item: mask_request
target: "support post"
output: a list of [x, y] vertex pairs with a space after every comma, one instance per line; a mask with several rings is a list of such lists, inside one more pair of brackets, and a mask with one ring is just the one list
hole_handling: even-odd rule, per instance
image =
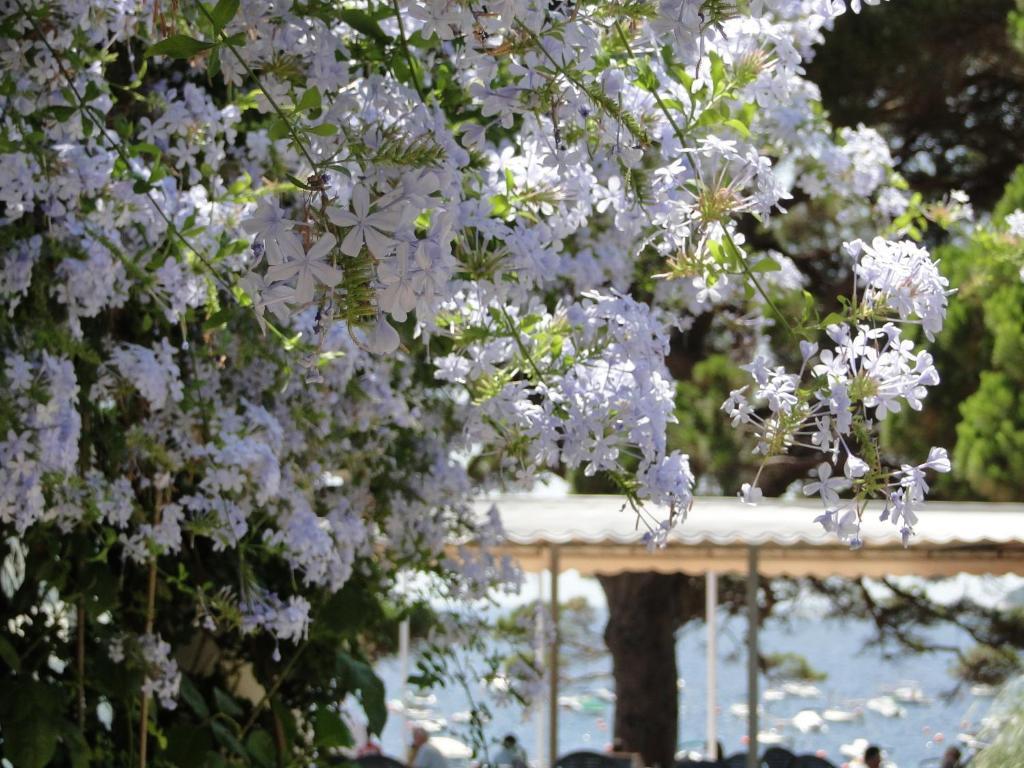
[[[538, 663], [544, 658], [546, 650], [545, 613], [543, 607], [545, 592], [545, 583], [543, 571], [537, 574], [538, 584], [538, 601], [536, 617], [535, 638], [535, 652]], [[544, 697], [538, 696], [534, 704], [534, 711], [533, 716], [535, 728], [535, 741], [534, 745], [535, 763], [542, 768], [553, 768], [546, 763], [545, 746]]]
[[758, 725], [758, 707], [759, 699], [758, 682], [758, 588], [759, 584], [758, 563], [758, 547], [752, 544], [748, 549], [748, 569], [746, 591], [748, 622], [748, 698], [748, 746], [746, 768], [756, 768], [759, 764]]
[[401, 620], [399, 627], [399, 650], [400, 672], [400, 699], [403, 704], [401, 720], [403, 745], [407, 742], [408, 732], [408, 717], [405, 711], [405, 707], [408, 703], [407, 689], [409, 672], [410, 638], [410, 627], [409, 618]]
[[709, 571], [706, 575], [706, 630], [707, 634], [706, 671], [707, 684], [706, 697], [707, 714], [706, 719], [706, 756], [709, 761], [717, 762], [719, 758], [717, 747], [717, 620], [718, 589], [717, 572]]
[[550, 630], [551, 642], [548, 663], [549, 687], [549, 719], [548, 726], [549, 732], [548, 767], [554, 768], [558, 758], [558, 717], [560, 633], [559, 628], [559, 590], [560, 553], [558, 545], [552, 543], [549, 550], [551, 623]]

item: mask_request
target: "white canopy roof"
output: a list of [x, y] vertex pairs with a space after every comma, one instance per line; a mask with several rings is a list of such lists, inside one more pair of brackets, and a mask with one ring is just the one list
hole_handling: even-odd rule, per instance
[[[748, 546], [757, 545], [762, 575], [820, 576], [873, 576], [907, 574], [942, 577], [959, 573], [1024, 573], [1024, 504], [928, 502], [915, 508], [920, 519], [910, 546], [904, 549], [897, 529], [891, 523], [878, 521], [881, 505], [869, 507], [862, 525], [863, 548], [852, 550], [812, 521], [823, 509], [818, 499], [781, 500], [768, 498], [756, 506], [743, 505], [737, 498], [696, 497], [686, 521], [671, 531], [667, 547], [651, 552], [642, 542], [645, 526], [618, 495], [569, 495], [561, 497], [507, 496], [477, 501], [481, 513], [495, 503], [501, 514], [507, 537], [504, 553], [514, 556], [527, 571], [548, 568], [551, 547], [557, 545], [561, 570], [575, 569], [587, 574], [632, 571], [745, 572]], [[651, 507], [654, 517], [661, 520], [667, 512]]]

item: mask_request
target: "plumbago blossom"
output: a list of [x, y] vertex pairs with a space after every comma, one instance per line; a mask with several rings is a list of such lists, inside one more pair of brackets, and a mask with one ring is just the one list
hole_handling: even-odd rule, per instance
[[[878, 133], [864, 127], [833, 130], [802, 67], [846, 5], [838, 0], [767, 0], [743, 9], [716, 0], [631, 3], [518, 2], [484, 6], [435, 0], [334, 4], [220, 0], [217, 4], [62, 0], [1, 2], [0, 283], [0, 556], [25, 566], [5, 588], [2, 685], [38, 704], [39, 718], [57, 729], [43, 741], [78, 758], [86, 745], [113, 765], [136, 759], [138, 749], [200, 749], [166, 760], [203, 765], [209, 751], [312, 765], [337, 746], [331, 720], [348, 695], [361, 701], [373, 730], [382, 727], [374, 680], [361, 651], [404, 604], [389, 596], [400, 577], [427, 573], [451, 600], [472, 600], [517, 581], [515, 569], [487, 549], [501, 540], [500, 520], [474, 515], [470, 500], [491, 488], [525, 488], [550, 471], [602, 475], [618, 485], [654, 547], [687, 515], [695, 479], [685, 453], [670, 449], [666, 434], [678, 404], [667, 364], [671, 336], [713, 309], [739, 344], [762, 343], [775, 320], [767, 294], [801, 289], [802, 277], [786, 254], [749, 249], [740, 224], [774, 226], [796, 195], [836, 202], [827, 240], [857, 242], [857, 311], [828, 325], [828, 344], [795, 377], [757, 361], [755, 392], [734, 396], [733, 421], [758, 427], [768, 455], [805, 439], [844, 465], [865, 493], [889, 493], [892, 519], [909, 531], [929, 470], [942, 468], [941, 455], [883, 481], [872, 447], [871, 425], [904, 403], [913, 408], [936, 377], [928, 358], [899, 335], [911, 319], [936, 333], [946, 301], [928, 256], [913, 244], [871, 240], [877, 233], [901, 230], [914, 205]], [[5, 750], [27, 749], [16, 715], [0, 708]], [[114, 727], [96, 739], [93, 711], [112, 707]], [[128, 649], [116, 668], [105, 650], [114, 641]], [[829, 501], [838, 488], [824, 469], [818, 478]]]
[[[756, 451], [767, 459], [797, 446], [822, 453], [823, 459], [802, 492], [820, 497], [826, 510], [815, 521], [855, 547], [860, 545], [861, 521], [871, 498], [884, 502], [880, 518], [898, 526], [904, 545], [908, 544], [918, 518], [914, 508], [924, 501], [928, 488], [926, 471], [949, 472], [951, 467], [945, 448], [933, 447], [923, 464], [886, 467], [874, 432], [878, 424], [905, 407], [920, 411], [928, 388], [940, 382], [930, 354], [904, 335], [906, 325], [918, 325], [929, 341], [941, 330], [947, 308], [948, 283], [924, 249], [909, 241], [892, 241], [877, 237], [869, 244], [856, 240], [844, 245], [845, 254], [854, 261], [854, 298], [843, 312], [821, 322], [827, 342], [801, 341], [802, 366], [795, 374], [759, 355], [745, 367], [755, 384], [731, 392], [723, 407], [735, 425], [752, 429], [758, 441]], [[756, 478], [742, 487], [741, 498], [755, 504], [761, 497]], [[840, 496], [849, 490], [850, 498]]]

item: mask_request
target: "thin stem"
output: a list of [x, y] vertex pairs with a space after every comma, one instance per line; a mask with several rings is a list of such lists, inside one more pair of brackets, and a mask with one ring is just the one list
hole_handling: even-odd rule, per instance
[[303, 642], [292, 656], [270, 689], [265, 692], [263, 696], [255, 706], [250, 716], [244, 725], [239, 735], [239, 740], [243, 739], [255, 723], [263, 707], [277, 692], [282, 684], [301, 656], [304, 651], [308, 646], [308, 640]]
[[[157, 576], [157, 564], [155, 555], [151, 555], [149, 562], [145, 624], [145, 635], [153, 635], [155, 615], [155, 607]], [[141, 703], [140, 724], [140, 736], [139, 768], [145, 768], [147, 761], [149, 696], [143, 694]], [[158, 525], [160, 520], [162, 504], [162, 492], [158, 491], [154, 503], [154, 509], [152, 519], [154, 526]]]
[[[685, 146], [686, 142], [685, 135], [674, 119], [667, 106], [662, 99], [659, 92], [656, 89], [651, 92], [659, 107], [671, 126], [681, 145]], [[623, 29], [620, 21], [616, 20], [614, 23], [616, 30], [630, 58], [636, 60], [637, 58]]]
[[211, 15], [202, 2], [196, 3], [200, 11], [213, 26], [222, 43], [229, 49], [236, 59], [243, 67], [256, 84], [278, 116], [285, 124], [295, 143], [300, 151], [311, 165], [311, 170], [315, 171], [318, 165], [302, 141], [288, 116], [286, 115], [249, 65], [241, 56], [237, 49], [224, 33], [223, 29], [219, 28]]
[[[111, 138], [103, 121], [98, 120], [93, 114], [93, 108], [87, 104], [79, 93], [71, 76], [57, 52], [50, 44], [45, 35], [20, 0], [14, 1], [31, 26], [41, 42], [54, 59], [79, 107], [82, 115], [96, 128], [108, 145], [118, 156], [127, 169], [131, 169], [130, 159], [121, 142]], [[231, 288], [220, 276], [206, 257], [183, 236], [156, 200], [151, 191], [147, 190], [144, 194], [158, 214], [164, 221], [171, 235], [179, 240], [198, 257], [224, 289]]]
[[508, 313], [506, 308], [502, 306], [501, 311], [509, 330], [509, 331], [521, 353], [527, 360], [531, 368], [539, 383], [546, 385], [544, 378], [533, 358], [530, 352], [526, 347], [521, 338], [518, 329], [514, 324], [512, 319]]
[[[776, 305], [761, 285], [756, 276], [750, 268], [745, 259], [739, 257], [739, 263], [746, 277], [751, 281], [755, 288], [782, 323], [793, 338], [798, 338], [796, 333], [786, 317]], [[736, 253], [739, 254], [739, 250], [727, 230], [723, 228], [724, 237]]]
[[399, 7], [398, 0], [392, 0], [392, 5], [394, 9], [398, 26], [401, 45], [408, 64], [415, 89], [421, 100], [425, 103], [426, 97], [421, 85], [417, 74], [416, 65], [411, 54], [408, 44], [401, 12]]
[[561, 64], [549, 53], [538, 36], [521, 22], [517, 21], [517, 26], [532, 40], [536, 47], [553, 65], [555, 72], [561, 74], [581, 91], [589, 96], [593, 102], [616, 120], [619, 126], [625, 126], [627, 130], [637, 141], [646, 142], [650, 140], [645, 136], [634, 131], [637, 124], [631, 125], [623, 120], [621, 115], [617, 115], [589, 89], [584, 82]]
[[84, 603], [84, 596], [78, 599], [77, 609], [76, 630], [76, 658], [77, 716], [80, 729], [84, 729], [85, 723], [85, 633], [86, 613]]
[[[155, 557], [151, 557], [149, 564], [145, 634], [150, 636], [153, 630], [155, 606], [156, 577], [157, 573]], [[141, 705], [139, 736], [140, 741], [139, 756], [139, 768], [145, 768], [147, 761], [149, 696], [143, 694]]]

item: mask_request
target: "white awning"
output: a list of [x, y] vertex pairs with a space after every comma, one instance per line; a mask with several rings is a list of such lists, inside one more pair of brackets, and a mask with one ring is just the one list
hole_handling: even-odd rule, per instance
[[[863, 547], [854, 551], [812, 521], [823, 509], [818, 499], [781, 500], [768, 498], [756, 506], [745, 505], [733, 497], [696, 497], [686, 520], [669, 533], [667, 547], [650, 552], [642, 540], [646, 527], [617, 495], [569, 495], [556, 498], [526, 495], [497, 497], [476, 502], [481, 513], [495, 503], [501, 514], [508, 541], [501, 551], [514, 557], [527, 571], [547, 568], [550, 547], [557, 544], [562, 570], [575, 569], [585, 574], [633, 571], [688, 572], [746, 572], [748, 546], [759, 546], [761, 574], [768, 576], [871, 576], [892, 575], [947, 576], [959, 573], [1024, 573], [1024, 504], [929, 502], [914, 508], [920, 519], [909, 547], [904, 548], [897, 527], [878, 519], [882, 505], [870, 505], [862, 523]], [[651, 507], [655, 519], [667, 517], [666, 511]]]

